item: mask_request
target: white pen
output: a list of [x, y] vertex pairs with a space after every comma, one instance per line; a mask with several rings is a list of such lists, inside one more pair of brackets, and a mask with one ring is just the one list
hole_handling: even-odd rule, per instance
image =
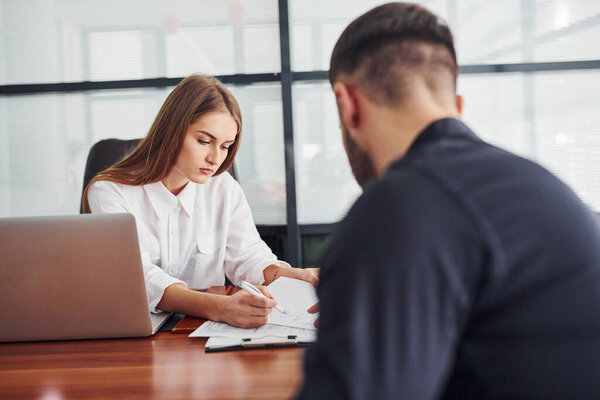
[[[254, 295], [259, 297], [263, 297], [266, 298], [266, 296], [257, 288], [252, 284], [246, 281], [241, 281], [239, 285], [240, 287], [241, 288]], [[278, 311], [284, 314], [287, 314], [287, 312], [284, 308], [277, 304], [274, 308]]]

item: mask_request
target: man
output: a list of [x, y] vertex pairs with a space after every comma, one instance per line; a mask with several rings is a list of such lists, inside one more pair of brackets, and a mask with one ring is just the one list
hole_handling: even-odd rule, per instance
[[320, 317], [317, 344], [306, 351], [304, 383], [298, 395], [300, 399], [517, 399], [600, 399], [600, 230], [597, 219], [571, 190], [541, 166], [481, 141], [461, 120], [462, 99], [455, 94], [457, 67], [452, 35], [443, 21], [423, 8], [412, 4], [392, 3], [375, 8], [352, 22], [337, 41], [331, 60], [330, 79], [337, 101], [345, 148], [355, 177], [365, 190], [336, 230], [324, 255], [319, 283]]

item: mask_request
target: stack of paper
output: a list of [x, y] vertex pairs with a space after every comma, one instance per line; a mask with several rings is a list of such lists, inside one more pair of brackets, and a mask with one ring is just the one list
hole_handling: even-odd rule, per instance
[[207, 351], [248, 348], [258, 346], [262, 347], [296, 345], [314, 342], [316, 338], [316, 330], [314, 323], [319, 314], [310, 314], [306, 311], [318, 301], [314, 287], [308, 282], [285, 277], [281, 277], [268, 286], [269, 291], [276, 301], [286, 310], [285, 314], [275, 310], [270, 314], [267, 325], [258, 328], [250, 329], [237, 328], [224, 323], [209, 321], [203, 324], [188, 336], [193, 337], [210, 337], [205, 346]]

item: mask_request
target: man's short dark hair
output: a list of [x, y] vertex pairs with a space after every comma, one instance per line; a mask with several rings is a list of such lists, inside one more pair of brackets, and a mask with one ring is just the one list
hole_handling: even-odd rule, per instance
[[331, 59], [329, 78], [332, 85], [342, 74], [354, 75], [356, 84], [374, 100], [386, 104], [398, 104], [406, 97], [412, 80], [418, 74], [422, 76], [430, 89], [435, 90], [442, 86], [455, 91], [458, 70], [452, 34], [446, 23], [440, 18], [426, 9], [415, 4], [403, 3], [388, 3], [375, 8], [356, 19], [345, 29], [335, 46]]

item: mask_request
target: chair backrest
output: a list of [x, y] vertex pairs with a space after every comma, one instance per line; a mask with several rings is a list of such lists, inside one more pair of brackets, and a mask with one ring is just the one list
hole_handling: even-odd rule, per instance
[[[86, 163], [83, 182], [82, 195], [84, 190], [95, 175], [119, 161], [131, 153], [141, 139], [134, 139], [126, 140], [113, 138], [111, 139], [103, 139], [94, 144], [90, 150]], [[232, 164], [228, 172], [232, 175], [234, 179], [237, 179], [235, 164]], [[80, 204], [80, 213], [82, 213], [82, 209]]]
[[[93, 145], [88, 155], [84, 175], [82, 194], [86, 187], [96, 174], [102, 171], [130, 154], [137, 145], [141, 139], [132, 139], [128, 140], [118, 139], [103, 139]], [[80, 206], [80, 213], [82, 212], [81, 205]]]

